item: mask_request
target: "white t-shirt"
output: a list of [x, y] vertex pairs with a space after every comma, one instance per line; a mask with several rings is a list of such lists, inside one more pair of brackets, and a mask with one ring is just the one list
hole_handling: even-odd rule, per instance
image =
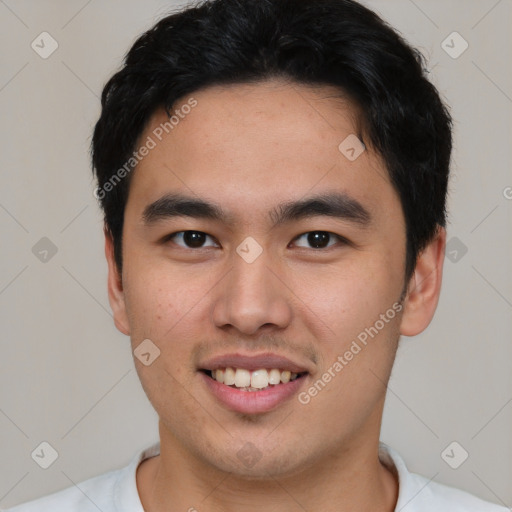
[[[160, 443], [158, 442], [136, 454], [128, 466], [100, 475], [58, 492], [9, 509], [4, 512], [99, 512], [144, 512], [138, 493], [136, 483], [136, 469], [141, 462], [160, 453]], [[422, 476], [409, 472], [399, 454], [384, 443], [380, 443], [379, 459], [398, 476], [399, 486], [399, 494], [395, 511], [412, 512], [510, 512], [507, 508], [483, 501], [465, 492], [430, 481]]]

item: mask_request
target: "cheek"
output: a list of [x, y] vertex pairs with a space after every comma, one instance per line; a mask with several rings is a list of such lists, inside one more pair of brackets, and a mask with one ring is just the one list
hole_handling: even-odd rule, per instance
[[209, 275], [202, 278], [196, 273], [192, 276], [189, 272], [172, 270], [164, 263], [157, 263], [147, 258], [133, 259], [125, 266], [131, 270], [126, 277], [125, 294], [126, 305], [132, 331], [131, 338], [133, 351], [144, 340], [148, 339], [155, 344], [160, 353], [148, 367], [135, 359], [136, 369], [141, 383], [150, 401], [157, 411], [186, 411], [189, 416], [199, 422], [200, 415], [186, 390], [190, 388], [194, 374], [191, 370], [190, 349], [199, 337], [193, 330], [195, 326], [203, 323], [196, 318], [200, 311], [201, 299], [210, 286], [205, 282]]
[[303, 313], [318, 334], [318, 327], [326, 334], [318, 338], [331, 339], [335, 337], [333, 345], [339, 347], [354, 339], [360, 332], [369, 327], [388, 311], [399, 298], [403, 286], [400, 262], [397, 261], [397, 255], [390, 253], [386, 255], [381, 251], [377, 258], [369, 254], [339, 263], [305, 269], [298, 273], [296, 269], [292, 271], [295, 283], [292, 287], [307, 307], [303, 308]]
[[[399, 297], [402, 283], [388, 270], [384, 268], [389, 262], [382, 261], [356, 268], [331, 270], [329, 279], [307, 279], [308, 285], [315, 280], [317, 293], [306, 294], [306, 288], [303, 289], [304, 302], [311, 305], [312, 312], [306, 312], [311, 324], [328, 326], [325, 336], [318, 336], [317, 342], [322, 358], [321, 364], [302, 397], [305, 409], [311, 416], [321, 417], [328, 432], [339, 432], [340, 424], [345, 424], [347, 416], [352, 418], [352, 425], [362, 424], [367, 416], [371, 415], [379, 401], [383, 399], [385, 388], [381, 382], [386, 381], [392, 366], [396, 351], [401, 308], [397, 301]], [[330, 411], [329, 415], [325, 414], [326, 409]]]
[[[131, 259], [125, 287], [125, 300], [130, 323], [132, 351], [144, 340], [148, 339], [158, 347], [160, 354], [151, 366], [145, 367], [137, 362], [137, 370], [151, 401], [153, 397], [159, 401], [159, 395], [153, 390], [162, 386], [165, 381], [170, 388], [188, 386], [196, 373], [190, 355], [191, 351], [207, 330], [209, 321], [207, 295], [217, 279], [211, 271], [183, 267], [172, 267], [169, 262], [146, 258]], [[169, 396], [169, 390], [160, 390], [164, 396]]]
[[201, 302], [210, 286], [208, 273], [182, 269], [173, 268], [169, 265], [152, 262], [148, 259], [138, 265], [131, 265], [131, 270], [126, 279], [125, 292], [126, 305], [133, 332], [140, 334], [146, 333], [161, 338], [171, 330], [180, 325], [182, 320], [189, 315], [193, 315], [195, 307]]

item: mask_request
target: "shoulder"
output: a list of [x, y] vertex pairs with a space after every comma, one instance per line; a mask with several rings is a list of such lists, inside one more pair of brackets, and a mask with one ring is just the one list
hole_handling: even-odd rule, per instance
[[138, 494], [136, 478], [136, 469], [143, 460], [160, 454], [160, 442], [155, 442], [150, 446], [137, 452], [128, 465], [120, 469], [111, 471], [84, 481], [60, 491], [20, 505], [3, 512], [96, 512], [100, 511], [105, 512], [143, 512], [143, 508]]
[[423, 476], [409, 472], [402, 457], [392, 448], [381, 442], [379, 448], [379, 458], [383, 464], [392, 470], [398, 479], [399, 485], [399, 492], [396, 510], [406, 510], [410, 512], [511, 512], [508, 508], [484, 501], [467, 492], [435, 482]]
[[98, 512], [99, 509], [105, 512], [109, 512], [114, 509], [112, 508], [114, 488], [120, 474], [122, 470], [116, 470], [95, 477], [55, 493], [42, 497], [7, 510], [4, 512], [71, 512]]
[[417, 500], [417, 509], [411, 507], [411, 509], [420, 512], [428, 511], [443, 512], [509, 512], [509, 509], [483, 500], [467, 492], [432, 481], [420, 475], [409, 473], [410, 479], [413, 485], [419, 492], [415, 499]]

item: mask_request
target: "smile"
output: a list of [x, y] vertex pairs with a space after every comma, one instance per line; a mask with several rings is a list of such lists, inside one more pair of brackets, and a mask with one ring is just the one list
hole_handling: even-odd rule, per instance
[[267, 413], [289, 402], [293, 404], [297, 401], [291, 400], [293, 396], [297, 395], [305, 384], [308, 373], [293, 373], [288, 370], [272, 369], [262, 369], [250, 371], [242, 368], [228, 367], [224, 369], [206, 370], [198, 372], [209, 395], [214, 399], [215, 403], [230, 411], [249, 415]]
[[252, 371], [247, 369], [227, 367], [223, 369], [221, 368], [214, 370], [205, 370], [206, 374], [216, 381], [227, 386], [244, 391], [254, 392], [287, 383], [295, 380], [306, 372], [300, 373], [292, 372], [288, 370], [281, 370], [276, 368], [270, 369], [260, 369]]

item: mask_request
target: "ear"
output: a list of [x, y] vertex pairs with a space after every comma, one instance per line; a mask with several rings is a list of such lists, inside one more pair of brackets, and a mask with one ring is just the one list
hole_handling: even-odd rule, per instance
[[441, 288], [443, 266], [446, 242], [446, 230], [440, 226], [435, 236], [418, 257], [414, 272], [408, 284], [408, 291], [403, 303], [404, 311], [400, 326], [400, 334], [407, 336], [413, 336], [419, 334], [428, 326], [432, 319], [437, 306]]
[[109, 230], [105, 226], [104, 230], [105, 240], [105, 254], [108, 265], [108, 291], [109, 301], [113, 314], [114, 322], [117, 329], [122, 333], [126, 335], [130, 335], [128, 317], [126, 309], [122, 279], [114, 257], [114, 248], [112, 236]]

